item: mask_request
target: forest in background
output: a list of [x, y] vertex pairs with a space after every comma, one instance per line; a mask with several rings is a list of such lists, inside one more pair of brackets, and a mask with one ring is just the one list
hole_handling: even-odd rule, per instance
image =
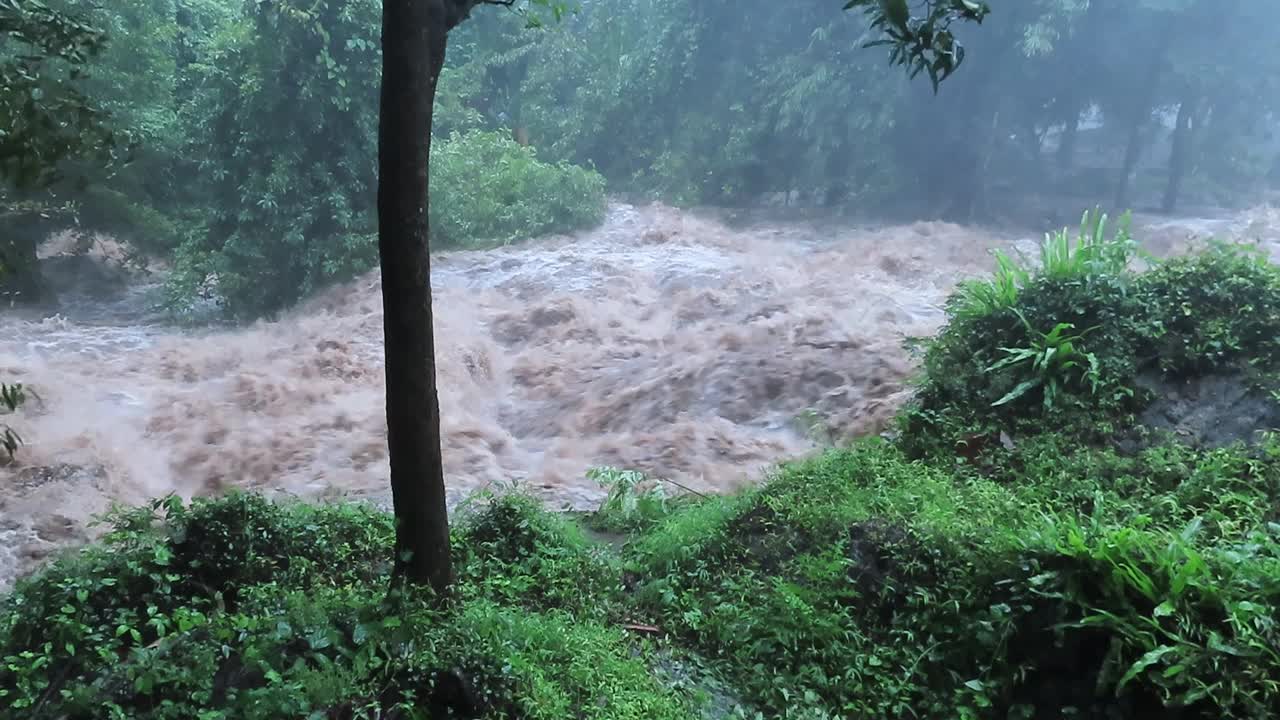
[[[527, 13], [482, 12], [454, 33], [437, 100], [432, 176], [433, 248], [467, 247], [565, 231], [599, 222], [608, 194], [686, 205], [798, 204], [881, 218], [939, 218], [971, 223], [1020, 218], [1039, 226], [1065, 224], [1085, 206], [1178, 208], [1180, 202], [1229, 207], [1256, 201], [1276, 177], [1275, 98], [1280, 60], [1263, 32], [1276, 13], [1264, 0], [1209, 3], [1190, 0], [1040, 0], [1003, 7], [982, 25], [956, 31], [970, 51], [967, 67], [938, 92], [883, 68], [883, 53], [862, 47], [873, 37], [866, 18], [818, 0], [782, 5], [757, 0], [725, 6], [689, 1], [620, 0], [607, 5], [587, 1], [557, 22], [531, 28]], [[82, 64], [77, 85], [134, 147], [130, 163], [63, 162], [63, 180], [36, 193], [6, 194], [2, 219], [20, 247], [8, 250], [13, 267], [34, 260], [33, 238], [74, 218], [86, 229], [116, 233], [146, 253], [174, 259], [168, 303], [182, 311], [217, 278], [217, 295], [228, 315], [245, 320], [286, 308], [318, 287], [371, 268], [375, 262], [374, 192], [380, 1], [123, 0], [90, 8], [86, 22], [106, 33], [102, 50]]]

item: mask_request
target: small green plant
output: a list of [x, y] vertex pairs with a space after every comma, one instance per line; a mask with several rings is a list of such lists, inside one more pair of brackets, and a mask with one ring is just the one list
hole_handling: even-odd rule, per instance
[[1106, 235], [1108, 215], [1095, 208], [1084, 213], [1074, 244], [1067, 228], [1046, 234], [1040, 249], [1041, 262], [1038, 275], [1049, 279], [1060, 280], [1100, 275], [1119, 275], [1125, 273], [1132, 258], [1137, 250], [1137, 244], [1129, 233], [1130, 216], [1127, 212], [1121, 218], [1114, 235], [1109, 239]]
[[1011, 390], [991, 405], [995, 407], [1008, 404], [1037, 388], [1042, 389], [1043, 405], [1047, 411], [1053, 407], [1060, 393], [1072, 380], [1070, 373], [1078, 371], [1080, 380], [1088, 383], [1095, 393], [1099, 379], [1099, 366], [1097, 356], [1079, 349], [1078, 345], [1088, 331], [1073, 335], [1066, 334], [1075, 327], [1070, 323], [1058, 323], [1047, 333], [1035, 331], [1022, 313], [1014, 309], [1031, 338], [1031, 346], [1021, 348], [1000, 348], [1007, 356], [988, 368], [988, 373], [1014, 367], [1025, 368], [1024, 375], [1028, 375]]
[[[24, 405], [28, 392], [20, 382], [16, 384], [0, 384], [0, 410], [6, 413], [11, 413], [15, 412]], [[0, 435], [0, 445], [5, 451], [9, 460], [12, 461], [15, 457], [17, 449], [23, 444], [22, 438], [9, 424], [3, 423], [0, 427], [4, 431]]]
[[834, 446], [835, 442], [831, 428], [824, 417], [816, 409], [808, 408], [797, 414], [795, 421], [797, 428], [805, 437], [823, 447], [829, 448]]
[[1031, 281], [1031, 274], [1006, 254], [996, 250], [995, 255], [997, 266], [992, 279], [969, 279], [958, 284], [954, 298], [951, 303], [951, 312], [954, 318], [969, 319], [988, 316], [1017, 306], [1021, 289]]
[[615, 530], [632, 529], [652, 522], [667, 514], [669, 498], [661, 483], [653, 482], [643, 472], [607, 467], [588, 469], [587, 477], [607, 489], [607, 493], [596, 513], [596, 520], [601, 526]]

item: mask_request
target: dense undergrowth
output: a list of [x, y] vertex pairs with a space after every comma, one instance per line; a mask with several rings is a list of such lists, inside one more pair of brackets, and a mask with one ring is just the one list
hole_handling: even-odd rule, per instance
[[[19, 585], [8, 601], [0, 631], [0, 705], [7, 717], [248, 717], [443, 717], [487, 712], [506, 717], [688, 718], [683, 699], [663, 689], [648, 672], [642, 643], [628, 643], [616, 621], [621, 611], [618, 562], [587, 542], [575, 527], [520, 498], [504, 498], [455, 529], [459, 576], [456, 602], [441, 610], [423, 598], [386, 598], [392, 534], [389, 517], [367, 508], [275, 505], [255, 496], [236, 495], [187, 507], [174, 500], [117, 514], [103, 543]], [[168, 521], [157, 526], [157, 509]]]
[[961, 446], [972, 454], [999, 432], [1038, 434], [1047, 428], [1072, 439], [1096, 442], [1133, 428], [1156, 394], [1211, 376], [1228, 377], [1266, 397], [1275, 395], [1280, 357], [1280, 271], [1257, 247], [1216, 243], [1198, 253], [1162, 262], [1143, 272], [1133, 268], [1139, 254], [1124, 217], [1109, 237], [1106, 216], [1088, 212], [1075, 238], [1067, 230], [1047, 235], [1034, 270], [1000, 254], [993, 278], [964, 282], [948, 301], [948, 326], [936, 337], [924, 342], [924, 374], [915, 403], [902, 417], [903, 442], [914, 454], [951, 453]]
[[1247, 403], [1271, 405], [1279, 284], [1274, 266], [1238, 248], [1220, 246], [1139, 272], [1126, 234], [1107, 236], [1102, 218], [1090, 217], [1076, 243], [1065, 233], [1050, 237], [1034, 269], [1004, 261], [993, 281], [962, 286], [950, 305], [951, 323], [927, 345], [921, 389], [894, 440], [872, 439], [779, 467], [763, 486], [732, 497], [669, 496], [638, 473], [603, 469], [592, 476], [613, 488], [600, 512], [579, 522], [545, 513], [519, 494], [488, 499], [462, 514], [453, 531], [459, 580], [455, 602], [439, 609], [423, 598], [387, 597], [391, 526], [386, 515], [358, 506], [273, 505], [252, 495], [118, 512], [103, 543], [60, 560], [15, 588], [0, 616], [0, 708], [12, 717], [88, 717], [893, 718], [1268, 718], [1280, 713], [1280, 443], [1265, 422], [1231, 442], [1201, 443], [1142, 429], [1164, 390], [1225, 376], [1248, 387]]

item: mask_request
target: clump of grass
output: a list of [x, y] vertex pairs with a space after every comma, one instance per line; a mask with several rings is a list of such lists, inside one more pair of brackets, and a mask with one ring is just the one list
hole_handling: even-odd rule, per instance
[[993, 253], [997, 264], [990, 279], [968, 279], [959, 283], [948, 304], [949, 313], [954, 319], [968, 320], [1005, 312], [1018, 307], [1022, 292], [1038, 278], [1061, 281], [1070, 281], [1094, 275], [1118, 275], [1127, 272], [1130, 261], [1139, 253], [1137, 244], [1128, 231], [1132, 217], [1127, 213], [1121, 217], [1113, 235], [1107, 237], [1108, 216], [1098, 208], [1084, 212], [1077, 235], [1073, 238], [1067, 228], [1045, 234], [1039, 248], [1038, 266], [1033, 271], [1000, 250]]
[[1122, 215], [1112, 236], [1106, 236], [1108, 216], [1098, 208], [1085, 212], [1073, 243], [1067, 228], [1046, 234], [1040, 248], [1040, 264], [1036, 275], [1052, 280], [1070, 280], [1095, 275], [1119, 275], [1128, 271], [1130, 262], [1138, 253], [1138, 245], [1129, 232], [1131, 218], [1128, 213]]

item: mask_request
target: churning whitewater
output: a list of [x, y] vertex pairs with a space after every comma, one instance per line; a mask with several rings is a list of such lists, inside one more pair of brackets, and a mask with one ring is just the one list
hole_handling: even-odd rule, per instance
[[[820, 419], [838, 439], [882, 431], [905, 398], [913, 365], [902, 341], [937, 330], [946, 293], [959, 278], [990, 270], [990, 249], [1034, 246], [1034, 241], [937, 222], [878, 228], [777, 221], [735, 230], [710, 217], [666, 208], [615, 204], [599, 230], [507, 248], [440, 255], [435, 268], [437, 357], [447, 480], [453, 502], [484, 486], [519, 484], [556, 507], [591, 508], [604, 492], [584, 474], [591, 466], [610, 465], [642, 470], [700, 491], [727, 490], [757, 480], [771, 464], [814, 447], [796, 419], [804, 413]], [[138, 503], [172, 492], [191, 497], [240, 487], [317, 498], [386, 500], [388, 489], [382, 362], [381, 302], [376, 272], [326, 292], [277, 321], [234, 330], [191, 332], [166, 327], [145, 315], [145, 284], [111, 301], [67, 302], [59, 316], [39, 321], [5, 316], [0, 334], [0, 377], [39, 393], [11, 421], [27, 442], [14, 465], [0, 470], [0, 588], [57, 548], [90, 537], [88, 521], [115, 502]], [[1192, 233], [1242, 233], [1274, 219], [1268, 211], [1214, 223], [1147, 225], [1163, 253]]]

